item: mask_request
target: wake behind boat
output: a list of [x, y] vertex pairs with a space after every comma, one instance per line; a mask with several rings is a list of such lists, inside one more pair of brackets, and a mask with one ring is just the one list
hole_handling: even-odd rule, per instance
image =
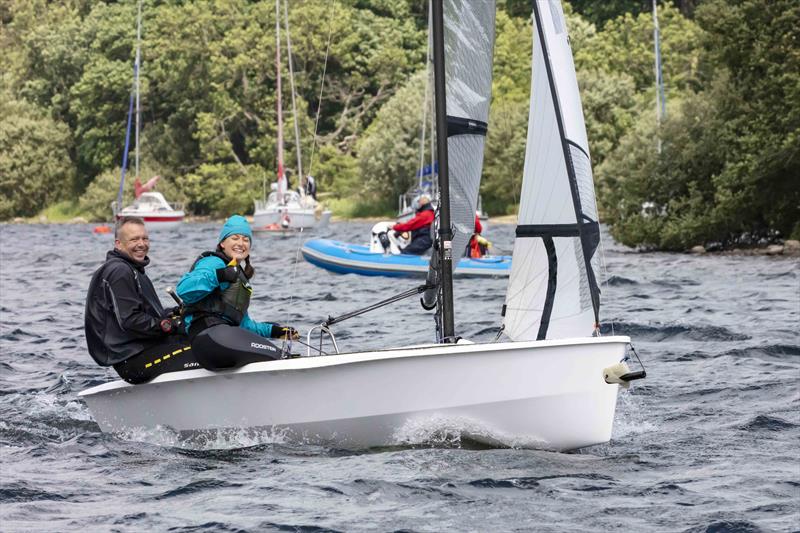
[[[422, 256], [401, 254], [395, 255], [372, 251], [369, 246], [348, 243], [327, 239], [310, 239], [302, 246], [301, 251], [306, 261], [327, 270], [341, 274], [357, 274], [371, 276], [405, 277], [412, 276], [424, 277], [429, 270], [430, 256]], [[509, 277], [511, 265], [511, 256], [486, 256], [481, 258], [461, 258], [455, 273], [456, 277]]]

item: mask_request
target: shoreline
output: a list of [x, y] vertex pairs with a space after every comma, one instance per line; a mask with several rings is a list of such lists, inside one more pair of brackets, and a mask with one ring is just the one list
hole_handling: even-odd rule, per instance
[[[787, 239], [782, 242], [741, 248], [707, 250], [703, 245], [697, 245], [681, 252], [660, 250], [638, 250], [630, 247], [630, 252], [643, 254], [656, 253], [676, 253], [688, 255], [729, 256], [771, 256], [800, 257], [800, 241], [792, 239]], [[80, 224], [93, 225], [111, 225], [111, 222], [91, 222], [82, 217], [77, 217], [66, 220], [51, 220], [43, 215], [28, 218], [18, 217], [4, 221], [0, 221], [0, 225], [21, 225], [25, 224], [36, 225], [76, 225]], [[348, 218], [334, 215], [330, 221], [334, 223], [341, 222], [375, 223], [391, 219], [391, 217], [360, 217]], [[222, 223], [226, 219], [209, 216], [190, 215], [185, 217], [184, 221], [188, 223], [205, 223], [209, 222]], [[503, 215], [489, 218], [489, 222], [493, 225], [505, 225], [517, 223], [517, 215]], [[247, 220], [252, 223], [252, 215], [246, 215]]]

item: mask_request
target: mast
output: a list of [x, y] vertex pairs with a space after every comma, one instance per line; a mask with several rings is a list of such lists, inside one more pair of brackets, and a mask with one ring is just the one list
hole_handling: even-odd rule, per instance
[[[436, 141], [435, 122], [435, 103], [433, 97], [429, 100], [430, 129], [431, 133], [430, 138], [430, 146], [429, 150], [430, 154], [430, 160], [432, 197], [437, 199], [438, 195], [438, 177], [436, 181], [433, 178], [437, 172], [436, 153], [435, 145]], [[428, 77], [428, 83], [431, 83], [431, 76], [429, 72]]]
[[[136, 135], [137, 139], [136, 146], [136, 169], [138, 174], [138, 94], [139, 48], [141, 17], [141, 0], [138, 2], [137, 26], [137, 43], [134, 67], [134, 76], [129, 101], [129, 107], [127, 115], [125, 141], [122, 160], [121, 173], [116, 202], [112, 204], [113, 214], [116, 215], [122, 208], [125, 178], [128, 165], [129, 147], [132, 122], [132, 117], [136, 111]], [[136, 110], [133, 108], [136, 104]]]
[[655, 61], [654, 67], [655, 71], [656, 95], [656, 117], [657, 151], [661, 153], [660, 125], [666, 113], [665, 106], [665, 99], [662, 74], [660, 47], [660, 33], [657, 12], [657, 0], [652, 0], [654, 28], [654, 39]]
[[421, 192], [424, 180], [425, 172], [424, 173], [425, 159], [425, 150], [427, 126], [427, 114], [429, 103], [429, 92], [430, 87], [428, 71], [429, 69], [429, 53], [426, 53], [426, 64], [425, 87], [425, 92], [423, 104], [423, 111], [421, 125], [421, 131], [419, 151], [418, 176], [418, 188]]
[[[287, 60], [290, 74], [291, 94], [296, 149], [297, 163], [298, 186], [301, 185], [300, 181], [303, 177], [299, 124], [297, 113], [296, 98], [292, 58], [290, 33], [289, 28], [288, 0], [284, 0], [284, 7], [285, 23], [287, 46]], [[305, 196], [305, 187], [299, 187], [301, 196]]]
[[[429, 31], [426, 47], [426, 51], [425, 90], [421, 129], [419, 164], [418, 167], [419, 174], [418, 178], [418, 189], [423, 192], [423, 184], [425, 180], [425, 174], [424, 170], [425, 162], [425, 146], [428, 118], [427, 114], [430, 106], [430, 90], [431, 86], [430, 79], [431, 51], [431, 36]], [[429, 0], [428, 5], [429, 9], [428, 18], [428, 27], [431, 28], [431, 4]], [[431, 133], [431, 158], [433, 159], [434, 155], [433, 146], [433, 133]], [[433, 166], [431, 163], [431, 175], [433, 171]], [[433, 131], [433, 120], [430, 126]]]
[[139, 167], [140, 159], [139, 139], [140, 127], [140, 74], [141, 56], [140, 52], [141, 34], [141, 22], [142, 2], [139, 0], [138, 4], [137, 21], [137, 40], [135, 62], [135, 104], [136, 108], [135, 123], [135, 178], [139, 179], [140, 175]]
[[438, 244], [436, 252], [439, 256], [439, 271], [441, 291], [439, 304], [437, 312], [441, 315], [442, 337], [445, 342], [452, 342], [455, 336], [454, 327], [452, 273], [452, 242], [453, 234], [451, 226], [450, 210], [447, 121], [444, 43], [443, 0], [433, 0], [432, 19], [434, 70], [434, 85], [437, 143], [439, 196], [439, 229], [437, 237]]
[[279, 197], [279, 204], [284, 204], [284, 196], [286, 184], [284, 170], [283, 147], [283, 126], [281, 90], [281, 72], [280, 65], [281, 61], [280, 50], [280, 0], [275, 0], [276, 18], [276, 96], [277, 118], [277, 177]]

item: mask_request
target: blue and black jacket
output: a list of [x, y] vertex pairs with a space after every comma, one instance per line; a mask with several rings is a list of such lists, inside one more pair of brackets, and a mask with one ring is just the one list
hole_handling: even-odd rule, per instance
[[[219, 280], [217, 271], [227, 267], [228, 259], [224, 254], [217, 252], [204, 252], [195, 262], [190, 271], [183, 275], [176, 288], [177, 293], [187, 306], [184, 321], [187, 332], [191, 331], [192, 336], [209, 327], [219, 324], [226, 324], [239, 327], [265, 337], [273, 337], [278, 326], [269, 322], [258, 322], [251, 319], [247, 313], [251, 290], [249, 283], [239, 265], [239, 279], [233, 283]], [[194, 321], [196, 328], [191, 328]]]

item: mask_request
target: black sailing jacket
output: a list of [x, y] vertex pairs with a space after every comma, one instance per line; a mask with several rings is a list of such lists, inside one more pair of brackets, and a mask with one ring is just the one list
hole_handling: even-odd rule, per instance
[[88, 291], [85, 310], [85, 335], [90, 354], [99, 365], [110, 366], [125, 360], [160, 342], [167, 334], [160, 329], [160, 322], [165, 313], [153, 286], [143, 269], [150, 263], [147, 257], [141, 264], [115, 249], [107, 253], [106, 261], [93, 275]]

